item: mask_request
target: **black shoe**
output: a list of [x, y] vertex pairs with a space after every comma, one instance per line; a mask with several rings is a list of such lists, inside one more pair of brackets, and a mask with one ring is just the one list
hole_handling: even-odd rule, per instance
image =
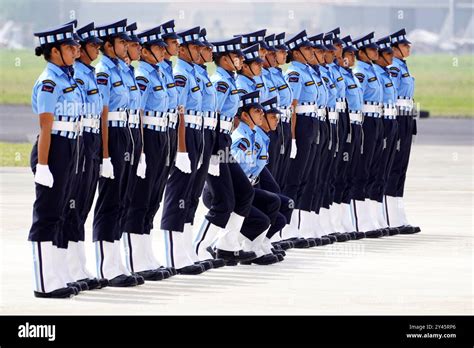
[[226, 266], [236, 266], [238, 265], [238, 261], [234, 260], [226, 260], [224, 261]]
[[109, 279], [109, 286], [112, 287], [127, 287], [139, 285], [137, 280], [136, 277], [132, 276], [133, 275], [128, 276], [128, 275], [123, 274], [111, 279]]
[[405, 225], [405, 226], [398, 227], [400, 234], [414, 234], [419, 232], [422, 230], [418, 227], [414, 227], [409, 225]]
[[306, 241], [307, 241], [310, 248], [313, 247], [317, 246], [316, 241], [315, 242], [314, 238], [307, 238]]
[[177, 270], [178, 274], [189, 275], [196, 275], [200, 274], [204, 272], [204, 267], [199, 264], [195, 264], [187, 266], [186, 266]]
[[337, 237], [333, 235], [326, 235], [326, 237], [327, 237], [331, 240], [331, 244], [335, 242], [337, 242]]
[[286, 257], [286, 252], [284, 250], [280, 250], [272, 249], [271, 250], [274, 255], [280, 255], [284, 257], [285, 255]]
[[214, 268], [220, 268], [225, 266], [226, 264], [224, 260], [222, 259], [209, 259], [204, 261], [211, 262], [213, 267]]
[[353, 232], [356, 234], [356, 238], [357, 240], [361, 239], [366, 238], [366, 234], [363, 232]]
[[57, 289], [53, 291], [46, 293], [34, 291], [34, 296], [40, 298], [68, 298], [77, 295], [75, 288], [71, 287], [65, 287], [63, 288]]
[[283, 250], [287, 250], [291, 248], [292, 248], [292, 243], [285, 241], [279, 241], [271, 244], [275, 247], [277, 246], [279, 247]]
[[163, 279], [167, 279], [171, 277], [172, 275], [168, 270], [160, 268], [159, 268], [155, 270], [161, 273], [162, 273], [163, 277]]
[[383, 236], [390, 236], [390, 233], [389, 228], [382, 228]]
[[324, 236], [320, 238], [322, 239], [321, 240], [322, 246], [330, 244], [332, 244], [331, 240], [330, 239], [330, 238]]
[[294, 248], [300, 249], [301, 248], [309, 248], [309, 242], [306, 240], [302, 238], [298, 238], [291, 241], [293, 242]]
[[357, 238], [357, 232], [346, 232], [351, 236], [351, 240], [356, 240], [360, 238]]
[[89, 290], [99, 289], [101, 288], [101, 284], [99, 280], [96, 278], [87, 278], [83, 279], [77, 281], [79, 282], [83, 282], [87, 283], [88, 289]]
[[140, 275], [136, 273], [132, 273], [132, 277], [135, 277], [137, 281], [137, 285], [143, 285], [145, 282], [145, 278]]
[[144, 271], [136, 272], [137, 275], [139, 275], [145, 279], [143, 280], [152, 281], [159, 281], [164, 279], [164, 273], [158, 270], [146, 270]]
[[78, 282], [73, 282], [67, 283], [67, 284], [68, 287], [72, 287], [76, 288], [79, 292], [82, 291], [89, 290], [89, 288], [86, 282], [82, 281], [76, 281]]
[[350, 237], [345, 234], [339, 233], [341, 234], [335, 235], [337, 243], [338, 242], [345, 242], [351, 239], [350, 238]]
[[321, 246], [322, 244], [322, 239], [317, 237], [315, 238], [314, 239], [316, 243], [316, 246]]
[[177, 272], [175, 268], [173, 267], [168, 267], [160, 266], [160, 270], [168, 272], [171, 275], [169, 276], [173, 276], [177, 275]]
[[98, 279], [100, 284], [100, 288], [104, 288], [109, 286], [109, 282], [108, 279], [104, 278], [99, 278], [101, 279]]
[[373, 231], [369, 231], [365, 232], [365, 237], [368, 238], [379, 238], [383, 236], [383, 234], [382, 230], [371, 230]]
[[398, 228], [394, 228], [393, 227], [389, 228], [389, 236], [397, 235], [401, 233], [400, 232]]
[[247, 252], [242, 250], [236, 251], [228, 251], [219, 249], [215, 249], [217, 250], [216, 254], [217, 258], [219, 258], [223, 259], [227, 261], [237, 261], [239, 262], [244, 261], [248, 261], [252, 260], [256, 258], [256, 256], [255, 252]]
[[205, 261], [199, 261], [194, 263], [197, 265], [201, 265], [204, 269], [204, 271], [206, 271], [212, 268], [213, 268], [213, 264], [211, 262]]
[[276, 256], [277, 256], [278, 260], [278, 262], [280, 262], [284, 260], [284, 256], [280, 254], [275, 254], [277, 255], [273, 254]]
[[241, 264], [246, 265], [254, 264], [261, 265], [268, 265], [273, 264], [279, 262], [278, 259], [278, 257], [272, 254], [267, 254], [260, 257], [254, 259], [250, 261], [246, 261], [240, 262]]
[[217, 258], [217, 255], [213, 248], [210, 246], [205, 249], [211, 254], [211, 255], [214, 259]]

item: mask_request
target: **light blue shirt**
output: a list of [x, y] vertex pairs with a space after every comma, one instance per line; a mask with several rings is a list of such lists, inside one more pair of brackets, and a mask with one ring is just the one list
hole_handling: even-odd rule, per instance
[[185, 109], [186, 114], [189, 110], [198, 111], [202, 111], [202, 94], [200, 86], [197, 80], [196, 72], [193, 64], [178, 58], [174, 71], [175, 87], [178, 93], [178, 106], [182, 105]]
[[140, 92], [136, 83], [134, 73], [134, 67], [127, 65], [123, 60], [119, 60], [120, 67], [123, 72], [123, 80], [129, 91], [129, 100], [128, 109], [130, 110], [137, 111], [140, 107], [140, 101], [141, 97]]
[[363, 98], [363, 91], [359, 81], [355, 76], [350, 68], [342, 68], [341, 71], [343, 75], [346, 86], [346, 97], [348, 108], [350, 112], [357, 112], [362, 110]]
[[[32, 109], [34, 113], [39, 115], [43, 113], [53, 113], [55, 121], [76, 121], [83, 113], [83, 95], [73, 78], [60, 67], [52, 63], [47, 63], [46, 67], [35, 83], [32, 90]], [[76, 138], [77, 134], [74, 132], [52, 130], [52, 134], [57, 134], [69, 138]]]
[[298, 100], [298, 104], [307, 103], [315, 103], [317, 99], [318, 95], [317, 87], [315, 82], [311, 73], [311, 68], [306, 64], [301, 63], [296, 61], [292, 61], [289, 65], [287, 70], [285, 74], [285, 78], [293, 93], [293, 99]]
[[334, 62], [332, 63], [327, 65], [333, 81], [335, 83], [337, 91], [337, 98], [341, 100], [345, 99], [345, 92], [346, 86], [344, 80], [344, 78], [341, 71], [343, 68], [338, 65], [338, 64]]
[[166, 86], [165, 78], [159, 66], [148, 63], [144, 61], [140, 61], [137, 68], [135, 70], [135, 78], [141, 94], [141, 98], [140, 109], [147, 111], [158, 111], [164, 113], [168, 110], [169, 95]]
[[225, 120], [229, 120], [234, 118], [237, 112], [239, 105], [239, 97], [235, 74], [232, 72], [227, 71], [221, 67], [217, 67], [215, 74], [212, 74], [211, 81], [216, 89], [217, 103], [217, 111], [220, 112], [220, 118]]
[[168, 108], [176, 110], [178, 101], [178, 92], [175, 87], [175, 83], [172, 65], [172, 61], [166, 59], [159, 63], [157, 63], [164, 76], [166, 84], [166, 89], [168, 96]]
[[252, 177], [258, 177], [267, 164], [269, 159], [269, 153], [270, 139], [266, 133], [261, 127], [255, 126], [254, 130], [255, 132], [255, 146], [256, 150], [254, 162], [255, 162], [255, 167], [252, 173]]
[[364, 62], [359, 60], [355, 69], [354, 70], [354, 74], [358, 79], [362, 88], [364, 94], [363, 96], [364, 102], [382, 103], [383, 99], [383, 95], [382, 86], [375, 72], [373, 64]]
[[272, 74], [272, 79], [274, 82], [278, 92], [279, 98], [279, 106], [286, 107], [290, 106], [293, 100], [293, 95], [292, 91], [287, 82], [281, 68], [277, 67], [273, 67], [269, 69]]
[[103, 105], [108, 107], [110, 111], [123, 110], [127, 108], [129, 103], [129, 91], [123, 80], [123, 72], [120, 67], [118, 59], [113, 60], [107, 56], [104, 55], [96, 67], [96, 72], [97, 82], [103, 101]]
[[[260, 97], [260, 100], [263, 101], [276, 97], [279, 98], [279, 95], [277, 90], [275, 80], [274, 82], [273, 77], [271, 71], [267, 68], [263, 68], [261, 77], [263, 81], [265, 90], [265, 95]], [[277, 104], [280, 105], [278, 99]]]
[[[84, 103], [83, 112], [85, 116], [89, 118], [100, 119], [103, 108], [102, 98], [99, 91], [96, 79], [95, 68], [80, 61], [76, 61], [74, 65], [74, 78], [83, 94]], [[83, 129], [87, 132], [99, 133], [100, 129], [86, 127]]]
[[412, 99], [414, 96], [414, 77], [410, 75], [407, 65], [405, 61], [398, 58], [394, 58], [391, 67], [390, 65], [390, 70], [393, 82], [397, 91], [397, 95], [401, 98], [408, 99]]
[[315, 65], [311, 67], [311, 73], [315, 82], [316, 82], [317, 90], [318, 90], [317, 103], [318, 107], [325, 107], [328, 105], [328, 101], [329, 95], [328, 90], [321, 76], [320, 69], [319, 65]]
[[385, 68], [374, 63], [375, 70], [378, 77], [383, 86], [383, 101], [384, 105], [390, 105], [394, 106], [396, 102], [397, 96], [395, 88], [388, 68]]
[[215, 112], [217, 107], [217, 101], [216, 90], [210, 79], [205, 65], [201, 66], [202, 65], [195, 65], [196, 73], [201, 90], [202, 94], [202, 111], [207, 112]]
[[335, 83], [333, 80], [328, 67], [326, 66], [319, 66], [319, 69], [321, 77], [322, 78], [327, 89], [328, 96], [327, 103], [327, 107], [332, 108], [330, 109], [335, 109], [336, 105], [337, 91]]
[[[246, 76], [242, 74], [237, 74], [236, 83], [238, 90], [239, 95], [242, 95], [257, 91], [257, 83], [254, 78], [251, 78]], [[260, 93], [260, 101], [264, 92], [263, 89], [259, 89]]]
[[256, 170], [256, 164], [255, 160], [257, 151], [255, 145], [255, 132], [248, 125], [243, 122], [240, 122], [238, 127], [232, 132], [231, 137], [232, 138], [231, 153], [232, 155], [239, 164], [248, 178], [253, 178], [253, 174]]

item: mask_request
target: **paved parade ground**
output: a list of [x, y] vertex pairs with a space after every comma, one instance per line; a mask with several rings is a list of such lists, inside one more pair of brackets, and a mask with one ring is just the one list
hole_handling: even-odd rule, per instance
[[[0, 314], [243, 314], [473, 314], [473, 146], [473, 119], [429, 119], [419, 121], [419, 135], [413, 149], [407, 182], [406, 209], [412, 223], [422, 227], [420, 234], [338, 243], [329, 246], [287, 251], [286, 261], [270, 266], [248, 266], [226, 267], [195, 276], [176, 276], [165, 281], [153, 282], [134, 288], [109, 288], [85, 292], [69, 300], [50, 300], [34, 298], [32, 290], [32, 263], [31, 246], [26, 240], [31, 221], [31, 208], [34, 198], [33, 176], [28, 168], [0, 168]], [[94, 270], [94, 257], [91, 239], [91, 219], [89, 219], [87, 232], [90, 269]], [[201, 206], [198, 215], [202, 217], [204, 210]]]

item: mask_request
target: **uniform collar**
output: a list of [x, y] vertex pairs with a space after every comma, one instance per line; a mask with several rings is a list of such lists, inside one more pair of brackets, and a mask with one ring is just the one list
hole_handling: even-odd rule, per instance
[[292, 65], [293, 65], [302, 69], [304, 69], [308, 67], [308, 65], [307, 64], [296, 61], [292, 61]]
[[118, 62], [118, 64], [122, 70], [128, 72], [130, 69], [129, 65], [126, 64], [124, 60], [119, 59]]
[[184, 69], [185, 71], [190, 72], [192, 73], [194, 70], [194, 64], [188, 62], [180, 58], [178, 58], [177, 62], [177, 66], [178, 65]]
[[234, 81], [236, 77], [234, 73], [232, 72], [230, 72], [221, 67], [217, 67], [216, 71], [217, 71], [222, 75], [227, 76], [233, 79]]
[[110, 68], [117, 68], [119, 65], [119, 59], [117, 58], [111, 58], [106, 55], [105, 54], [102, 58], [102, 60], [103, 64]]
[[361, 66], [365, 68], [368, 67], [373, 66], [373, 64], [372, 63], [368, 63], [363, 61], [357, 61], [357, 63], [361, 65]]
[[255, 78], [251, 78], [243, 74], [238, 74], [238, 76], [241, 76], [239, 77], [244, 78], [250, 81], [255, 84], [257, 82], [253, 79]]
[[244, 122], [240, 122], [239, 127], [242, 127], [242, 131], [243, 131], [248, 134], [250, 134], [254, 133], [254, 130], [251, 129], [249, 125], [248, 125]]
[[67, 75], [60, 67], [53, 63], [49, 62], [47, 64], [48, 71], [49, 70], [53, 71], [56, 75], [60, 76], [63, 75], [67, 76]]
[[381, 66], [377, 64], [374, 64], [375, 71], [376, 70], [384, 73], [388, 73], [388, 69], [385, 67]]
[[267, 132], [264, 131], [264, 129], [258, 126], [256, 126], [255, 129], [255, 131], [261, 135], [264, 141], [268, 141], [269, 140], [269, 136], [268, 136]]
[[157, 65], [151, 64], [145, 61], [141, 60], [139, 63], [139, 65], [141, 68], [149, 73], [154, 71], [158, 71], [159, 70], [159, 66]]
[[91, 65], [85, 63], [79, 60], [75, 62], [75, 64], [78, 70], [82, 70], [86, 72], [90, 72], [94, 73], [96, 68]]

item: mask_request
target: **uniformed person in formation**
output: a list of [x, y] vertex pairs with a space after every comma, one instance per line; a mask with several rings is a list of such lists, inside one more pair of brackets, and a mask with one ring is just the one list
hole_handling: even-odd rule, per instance
[[101, 124], [102, 136], [102, 161], [98, 195], [94, 213], [93, 230], [93, 239], [96, 245], [97, 268], [98, 276], [109, 280], [109, 285], [120, 287], [143, 284], [144, 280], [141, 276], [131, 274], [122, 262], [120, 243], [123, 231], [120, 223], [124, 210], [129, 177], [129, 163], [132, 159], [133, 149], [131, 136], [128, 127], [128, 111], [130, 107], [130, 90], [125, 83], [126, 73], [120, 60], [127, 53], [127, 41], [132, 40], [126, 33], [127, 20], [125, 19], [117, 22], [97, 27], [98, 34], [103, 42], [101, 49], [103, 55], [96, 68], [97, 83], [102, 97], [103, 105]]
[[410, 56], [411, 43], [406, 37], [406, 32], [404, 28], [390, 35], [391, 39], [391, 43], [394, 53], [394, 57], [392, 65], [390, 69], [394, 84], [397, 90], [397, 117], [399, 136], [394, 162], [387, 184], [385, 195], [387, 218], [391, 227], [398, 227], [400, 233], [405, 234], [417, 233], [421, 231], [419, 227], [410, 225], [406, 216], [403, 199], [406, 176], [411, 151], [412, 137], [417, 133], [414, 103], [414, 78], [410, 73], [407, 65], [406, 58]]
[[33, 207], [33, 222], [27, 239], [32, 242], [34, 267], [34, 293], [35, 297], [63, 298], [75, 295], [83, 288], [77, 283], [71, 282], [67, 262], [66, 248], [59, 248], [62, 239], [62, 223], [69, 197], [69, 186], [77, 167], [77, 163], [75, 154], [77, 142], [79, 120], [82, 113], [82, 96], [68, 68], [74, 64], [77, 43], [73, 37], [73, 24], [33, 34], [40, 40], [35, 52], [37, 56], [43, 55], [48, 64], [35, 83], [32, 92], [32, 111], [39, 116], [40, 132], [31, 154], [31, 165], [36, 186], [36, 197]]
[[[39, 117], [40, 133], [31, 153], [31, 163], [36, 189], [32, 224], [28, 239], [33, 245], [34, 275], [34, 296], [48, 298], [68, 298], [80, 292], [109, 286], [127, 287], [168, 278], [178, 273], [196, 275], [212, 268], [238, 265], [270, 265], [282, 261], [291, 247], [305, 248], [358, 239], [420, 232], [420, 228], [409, 224], [404, 208], [403, 197], [412, 140], [417, 131], [414, 110], [414, 82], [405, 60], [410, 54], [410, 45], [404, 28], [375, 42], [373, 32], [354, 41], [349, 36], [341, 38], [340, 28], [308, 38], [304, 30], [285, 41], [285, 33], [267, 35], [266, 29], [237, 35], [233, 39], [211, 43], [207, 39], [207, 31], [199, 26], [175, 33], [173, 20], [137, 34], [137, 25], [123, 20], [97, 27], [92, 22], [75, 31], [76, 20], [47, 31], [35, 33], [40, 41], [35, 54], [43, 56], [48, 63], [32, 89], [32, 109]], [[93, 224], [93, 240], [96, 250], [97, 277], [86, 269], [85, 223], [92, 206], [97, 185], [98, 191]], [[151, 235], [153, 222], [163, 199], [163, 213], [157, 237], [159, 254], [154, 255]], [[200, 198], [209, 210], [202, 221], [195, 221]], [[212, 61], [217, 65], [215, 75], [209, 76], [206, 64]], [[101, 50], [103, 55], [95, 69], [92, 65]], [[284, 73], [280, 67], [290, 62]], [[170, 61], [177, 55], [176, 66]]]

